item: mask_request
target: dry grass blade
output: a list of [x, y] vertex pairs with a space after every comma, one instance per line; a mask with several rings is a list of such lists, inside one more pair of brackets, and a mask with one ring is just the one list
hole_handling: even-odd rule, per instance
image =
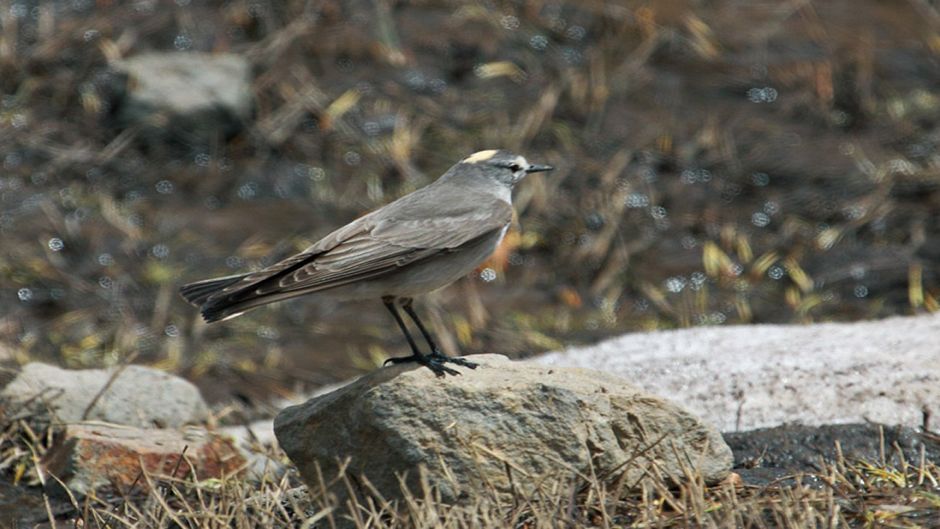
[[128, 366], [130, 366], [137, 356], [136, 352], [130, 355], [123, 361], [121, 365], [114, 369], [106, 382], [94, 396], [82, 413], [81, 420], [87, 420], [89, 415], [100, 399], [108, 390]]

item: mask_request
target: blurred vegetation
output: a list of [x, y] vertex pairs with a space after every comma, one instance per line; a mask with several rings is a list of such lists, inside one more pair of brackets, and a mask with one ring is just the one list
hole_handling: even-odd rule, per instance
[[[341, 379], [402, 351], [403, 343], [378, 303], [336, 305], [314, 298], [285, 302], [209, 328], [175, 293], [183, 282], [263, 266], [308, 245], [346, 221], [427, 183], [470, 152], [501, 146], [559, 169], [530, 179], [515, 192], [520, 223], [488, 266], [495, 272], [468, 279], [421, 303], [450, 349], [523, 355], [633, 330], [736, 323], [847, 320], [937, 310], [940, 293], [940, 127], [940, 9], [931, 0], [796, 0], [780, 2], [596, 1], [453, 2], [421, 1], [44, 2], [0, 1], [0, 342], [15, 362], [45, 358], [73, 367], [109, 365], [129, 357], [189, 375], [213, 396], [289, 390], [292, 383], [319, 384]], [[230, 52], [247, 56], [254, 68], [255, 117], [234, 137], [152, 137], [114, 122], [109, 61], [155, 50]]]

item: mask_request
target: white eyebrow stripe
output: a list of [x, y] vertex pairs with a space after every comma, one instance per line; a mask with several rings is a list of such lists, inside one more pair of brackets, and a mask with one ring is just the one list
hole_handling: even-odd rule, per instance
[[462, 160], [462, 163], [478, 163], [486, 161], [490, 159], [497, 154], [498, 150], [486, 150], [477, 152]]

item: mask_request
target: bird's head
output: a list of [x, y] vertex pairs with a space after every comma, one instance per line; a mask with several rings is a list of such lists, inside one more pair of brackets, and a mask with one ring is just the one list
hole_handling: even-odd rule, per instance
[[483, 150], [475, 153], [460, 161], [450, 172], [458, 178], [488, 178], [506, 186], [510, 189], [527, 175], [531, 173], [554, 170], [552, 166], [547, 165], [533, 164], [529, 162], [522, 156], [503, 150]]

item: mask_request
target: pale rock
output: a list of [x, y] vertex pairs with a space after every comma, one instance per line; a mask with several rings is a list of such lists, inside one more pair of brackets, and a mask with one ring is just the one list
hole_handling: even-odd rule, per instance
[[125, 125], [138, 125], [149, 131], [173, 130], [175, 134], [202, 136], [221, 132], [226, 135], [237, 133], [251, 116], [253, 105], [251, 66], [245, 58], [239, 55], [222, 53], [214, 54], [187, 52], [155, 52], [129, 57], [113, 64], [114, 71], [119, 74], [117, 92], [123, 95], [116, 102], [118, 119]]
[[274, 433], [272, 421], [268, 419], [256, 421], [252, 423], [238, 426], [229, 426], [220, 428], [218, 432], [229, 437], [247, 460], [246, 477], [255, 481], [261, 481], [272, 478], [279, 479], [288, 471], [283, 463], [269, 456], [269, 449], [277, 444]]
[[24, 366], [21, 371], [0, 393], [0, 398], [9, 416], [26, 416], [42, 422], [73, 423], [88, 419], [123, 425], [143, 427], [178, 427], [185, 424], [205, 422], [210, 412], [198, 389], [188, 381], [156, 369], [134, 365], [125, 366], [112, 380], [113, 370], [69, 370], [42, 363], [31, 363]]
[[940, 416], [940, 321], [940, 313], [907, 317], [894, 317], [881, 320], [800, 325], [732, 325], [627, 334], [595, 344], [542, 355], [530, 361], [545, 366], [593, 367], [632, 380], [645, 391], [671, 397], [724, 432], [743, 431], [789, 423], [812, 425], [869, 422], [920, 427], [926, 416]]
[[[689, 471], [713, 484], [729, 475], [733, 455], [716, 430], [667, 400], [642, 392], [623, 379], [588, 369], [556, 368], [511, 361], [500, 355], [478, 355], [471, 358], [481, 366], [472, 371], [461, 367], [463, 376], [436, 377], [428, 368], [414, 365], [392, 366], [377, 370], [342, 388], [281, 411], [275, 420], [275, 432], [281, 446], [296, 465], [307, 484], [319, 491], [318, 465], [327, 481], [337, 475], [337, 462], [348, 460], [347, 474], [359, 483], [363, 475], [385, 499], [402, 497], [399, 475], [406, 475], [407, 488], [421, 495], [417, 469], [423, 466], [427, 485], [439, 492], [444, 501], [457, 502], [494, 491], [503, 495], [513, 486], [528, 495], [542, 478], [596, 475], [611, 482], [624, 474], [626, 485], [636, 485], [648, 471], [675, 480], [684, 480]], [[334, 492], [343, 497], [345, 488], [339, 485]], [[513, 484], [509, 482], [507, 468], [511, 469]]]

